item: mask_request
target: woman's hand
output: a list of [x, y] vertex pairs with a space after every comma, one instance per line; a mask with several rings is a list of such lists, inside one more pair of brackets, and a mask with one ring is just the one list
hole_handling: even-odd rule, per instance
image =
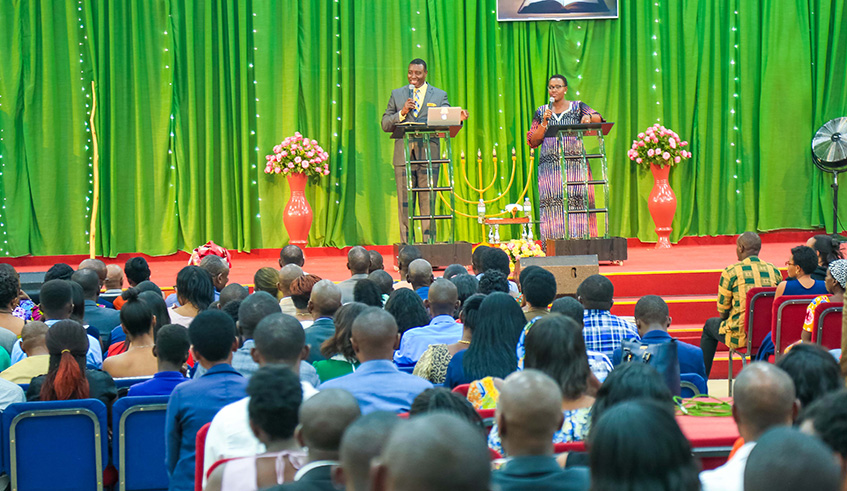
[[541, 124], [546, 127], [548, 124], [549, 120], [552, 116], [552, 110], [548, 108], [544, 112], [542, 118], [542, 122]]

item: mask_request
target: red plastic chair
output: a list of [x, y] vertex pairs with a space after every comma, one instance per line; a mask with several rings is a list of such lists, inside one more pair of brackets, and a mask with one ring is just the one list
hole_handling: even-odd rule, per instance
[[801, 339], [802, 328], [805, 318], [806, 309], [811, 301], [818, 295], [799, 295], [797, 296], [782, 296], [774, 300], [772, 309], [773, 315], [771, 327], [771, 333], [774, 346], [775, 360], [778, 361], [782, 355], [782, 351], [791, 344]]
[[747, 336], [747, 346], [739, 348], [730, 348], [729, 353], [728, 378], [728, 394], [732, 397], [733, 367], [733, 354], [741, 354], [742, 367], [746, 366], [748, 356], [752, 359], [771, 327], [772, 313], [772, 307], [775, 295], [776, 287], [754, 287], [747, 291], [745, 308], [746, 316], [745, 320]]
[[842, 340], [842, 319], [843, 303], [825, 303], [817, 306], [815, 312], [812, 335], [812, 341], [821, 346], [827, 349], [840, 349]]
[[195, 483], [194, 487], [195, 491], [202, 491], [203, 479], [204, 457], [205, 441], [211, 423], [207, 423], [198, 430], [195, 441]]
[[585, 452], [585, 446], [584, 442], [580, 441], [578, 442], [556, 443], [554, 445], [554, 453], [577, 452]]
[[452, 392], [457, 393], [463, 396], [463, 397], [467, 397], [468, 392], [469, 390], [470, 384], [460, 384], [462, 385], [458, 385], [452, 389]]

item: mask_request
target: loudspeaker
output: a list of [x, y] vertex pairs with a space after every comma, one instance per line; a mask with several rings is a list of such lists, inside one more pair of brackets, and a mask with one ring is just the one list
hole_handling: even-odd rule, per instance
[[557, 283], [557, 296], [570, 295], [576, 295], [577, 287], [589, 276], [600, 273], [597, 255], [575, 255], [570, 256], [530, 257], [520, 258], [518, 264], [520, 269], [532, 265], [539, 266], [550, 272], [555, 276]]
[[37, 304], [39, 303], [39, 295], [42, 284], [44, 283], [45, 272], [23, 272], [19, 273], [21, 290], [25, 292], [29, 296], [31, 300]]
[[[414, 244], [420, 251], [422, 258], [430, 262], [433, 268], [438, 268], [442, 269], [452, 264], [457, 264], [466, 265], [471, 263], [472, 248], [472, 244], [465, 242], [456, 242], [454, 243]], [[400, 251], [406, 244], [393, 244], [393, 251], [394, 263], [397, 267], [397, 259]]]

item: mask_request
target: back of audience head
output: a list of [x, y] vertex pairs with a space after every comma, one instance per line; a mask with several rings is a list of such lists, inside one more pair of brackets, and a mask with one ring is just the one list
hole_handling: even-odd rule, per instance
[[158, 295], [164, 299], [164, 296], [162, 291], [156, 284], [149, 280], [146, 280], [139, 283], [134, 286], [140, 293], [147, 292], [152, 292]]
[[832, 262], [839, 259], [844, 259], [840, 249], [840, 240], [837, 235], [818, 234], [809, 239], [805, 245], [815, 250], [821, 266], [826, 267]]
[[89, 345], [89, 340], [81, 324], [72, 320], [63, 320], [56, 323], [46, 332], [46, 346], [50, 355], [48, 369], [40, 391], [40, 401], [58, 400], [83, 399], [89, 397], [89, 385], [85, 375], [86, 365], [86, 356]]
[[21, 348], [23, 352], [29, 356], [36, 354], [41, 354], [46, 348], [46, 336], [48, 328], [46, 324], [40, 321], [32, 321], [25, 324], [21, 332]]
[[413, 401], [410, 407], [409, 416], [414, 417], [427, 413], [438, 412], [444, 412], [453, 414], [466, 420], [473, 425], [478, 428], [482, 435], [487, 435], [487, 431], [480, 415], [474, 408], [466, 398], [443, 387], [436, 387], [423, 390]]
[[88, 300], [96, 301], [100, 292], [100, 281], [96, 272], [92, 269], [82, 269], [73, 273], [71, 280], [78, 284], [82, 287], [84, 298]]
[[518, 276], [518, 283], [521, 287], [521, 292], [523, 289], [523, 285], [527, 276], [532, 273], [539, 270], [543, 270], [542, 266], [534, 265], [527, 265], [529, 266], [522, 267]]
[[484, 271], [484, 265], [483, 258], [488, 249], [492, 247], [480, 245], [473, 250], [472, 255], [472, 271], [474, 275], [481, 275]]
[[288, 264], [279, 269], [277, 287], [281, 296], [285, 297], [290, 296], [290, 288], [293, 281], [304, 274], [301, 268], [295, 264]]
[[305, 260], [303, 252], [301, 248], [293, 244], [289, 244], [281, 249], [280, 254], [279, 263], [280, 269], [287, 265], [292, 264], [302, 268], [304, 264]]
[[63, 263], [56, 263], [48, 269], [49, 270], [45, 273], [44, 280], [45, 282], [50, 281], [56, 279], [66, 280], [70, 280], [74, 272], [73, 268], [67, 264]]
[[67, 280], [71, 288], [72, 294], [73, 309], [70, 318], [76, 320], [81, 324], [85, 325], [84, 315], [85, 309], [85, 302], [84, 293], [81, 285], [73, 281]]
[[302, 388], [299, 378], [292, 370], [283, 365], [268, 365], [259, 368], [251, 377], [248, 383], [246, 391], [249, 396], [248, 412], [251, 429], [258, 439], [264, 443], [293, 439], [299, 416], [299, 410], [303, 399]]
[[322, 344], [320, 350], [322, 356], [327, 359], [339, 354], [349, 361], [355, 360], [355, 353], [352, 347], [351, 339], [352, 325], [356, 317], [369, 306], [355, 302], [351, 302], [340, 307], [334, 315], [335, 333]]
[[226, 303], [220, 310], [230, 316], [236, 322], [236, 326], [238, 326], [239, 317], [238, 314], [242, 301], [243, 300], [233, 300]]
[[810, 343], [802, 343], [795, 346], [777, 362], [776, 366], [785, 371], [791, 378], [794, 384], [796, 395], [800, 402], [803, 409], [821, 396], [844, 387], [844, 382], [842, 378], [839, 364], [829, 352], [818, 346]]
[[372, 469], [373, 486], [374, 490], [415, 491], [434, 490], [481, 491], [489, 489], [490, 471], [489, 452], [484, 438], [472, 424], [452, 414], [436, 413], [419, 416], [398, 426], [389, 438], [381, 455], [381, 462]]
[[517, 369], [516, 345], [521, 333], [526, 322], [525, 317], [520, 307], [512, 297], [504, 293], [492, 293], [486, 297], [480, 305], [476, 328], [473, 332], [473, 339], [463, 358], [462, 363], [466, 377], [473, 379], [479, 379], [489, 376], [503, 378]]
[[105, 287], [108, 289], [121, 289], [123, 285], [123, 281], [124, 277], [123, 271], [118, 264], [108, 264], [106, 267], [107, 274], [105, 282]]
[[[341, 299], [342, 295], [341, 290], [338, 285], [329, 280], [320, 280], [314, 284], [311, 291], [308, 306], [310, 311], [316, 319], [321, 316], [325, 316], [332, 317], [341, 306]], [[381, 299], [379, 305], [381, 308]]]
[[603, 413], [612, 407], [623, 402], [636, 399], [649, 399], [667, 406], [669, 410], [673, 408], [673, 397], [662, 375], [654, 368], [648, 364], [637, 362], [622, 363], [610, 373], [598, 390], [592, 410], [592, 424], [599, 420]]
[[401, 274], [401, 279], [405, 280], [404, 274], [408, 271], [409, 266], [411, 262], [422, 257], [420, 249], [413, 245], [405, 245], [400, 251], [397, 258], [398, 268]]
[[481, 294], [474, 294], [466, 300], [462, 307], [459, 317], [463, 324], [464, 328], [472, 332], [475, 330], [480, 316], [479, 312], [481, 304], [485, 300], [486, 296]]
[[262, 320], [268, 316], [273, 314], [280, 313], [281, 309], [276, 299], [268, 293], [261, 291], [257, 291], [245, 298], [241, 303], [238, 310], [238, 321], [237, 328], [244, 340], [252, 339], [255, 329]]
[[599, 274], [589, 276], [577, 287], [577, 293], [578, 299], [585, 309], [610, 310], [613, 303], [614, 289], [613, 285], [609, 279]]
[[308, 449], [310, 460], [338, 460], [341, 441], [345, 430], [357, 419], [362, 415], [357, 400], [348, 392], [341, 389], [324, 389], [301, 404], [299, 415], [299, 424], [295, 433], [298, 443], [303, 447]]
[[300, 361], [308, 357], [309, 348], [305, 343], [305, 332], [297, 319], [290, 315], [279, 313], [274, 313], [262, 319], [256, 328], [254, 334], [254, 340], [255, 346], [251, 354], [255, 362], [260, 365], [285, 363], [298, 374]]
[[847, 390], [843, 389], [839, 391], [828, 393], [803, 410], [799, 421], [799, 429], [806, 434], [819, 437], [838, 457], [841, 463], [842, 475], [847, 474], [847, 434]]
[[348, 251], [347, 258], [347, 267], [351, 274], [366, 274], [369, 272], [370, 262], [370, 254], [364, 247], [358, 246], [354, 246]]
[[536, 321], [525, 337], [525, 368], [538, 370], [551, 377], [558, 384], [564, 398], [571, 400], [577, 400], [585, 394], [591, 372], [588, 362], [584, 339], [579, 325], [571, 319], [557, 314], [553, 314]]
[[344, 433], [340, 445], [340, 452], [341, 470], [336, 470], [334, 481], [345, 486], [346, 491], [368, 491], [370, 487], [370, 474], [371, 462], [381, 454], [388, 439], [395, 428], [402, 421], [396, 414], [385, 411], [376, 411], [362, 416], [350, 425]]
[[584, 307], [579, 301], [574, 298], [569, 296], [565, 296], [553, 301], [550, 310], [551, 313], [559, 313], [573, 320], [580, 326], [584, 326]]
[[138, 291], [131, 287], [122, 293], [122, 298], [126, 301], [119, 312], [122, 327], [130, 340], [143, 335], [148, 334], [152, 335], [154, 326], [155, 316], [152, 310], [146, 301], [140, 299]]
[[127, 260], [124, 267], [124, 272], [130, 287], [131, 286], [135, 286], [141, 282], [149, 280], [151, 273], [147, 261], [142, 257], [134, 257]]
[[248, 289], [237, 283], [230, 283], [223, 288], [220, 292], [218, 308], [223, 309], [229, 302], [237, 300], [244, 300], [249, 294]]
[[660, 296], [654, 295], [646, 295], [639, 299], [636, 304], [634, 314], [636, 325], [640, 334], [643, 335], [651, 330], [658, 329], [666, 331], [670, 325], [671, 321], [667, 304]]
[[212, 254], [206, 256], [200, 261], [199, 266], [209, 272], [211, 278], [214, 286], [219, 291], [221, 290], [227, 285], [230, 271], [230, 268], [225, 260], [219, 256]]
[[135, 288], [138, 293], [138, 297], [140, 301], [144, 302], [155, 318], [154, 333], [161, 327], [169, 323], [170, 321], [167, 305], [161, 295], [152, 291], [142, 291], [137, 288]]
[[492, 269], [499, 271], [507, 276], [510, 274], [510, 261], [507, 253], [498, 247], [490, 247], [484, 254], [482, 258], [483, 263], [482, 265], [485, 272]]
[[187, 361], [189, 356], [190, 343], [188, 331], [184, 326], [173, 324], [166, 324], [156, 331], [155, 336], [155, 344], [153, 353], [157, 357], [157, 361], [160, 371], [179, 371]]
[[99, 286], [102, 287], [105, 283], [107, 275], [107, 266], [102, 260], [93, 258], [89, 258], [82, 261], [78, 266], [78, 270], [82, 270], [85, 269], [94, 271], [98, 277]]
[[754, 362], [742, 370], [735, 381], [734, 390], [733, 408], [732, 412], [742, 438], [749, 442], [756, 441], [764, 432], [773, 427], [792, 424], [798, 413], [800, 403], [796, 400], [794, 385], [789, 375], [780, 368], [765, 362]]
[[381, 254], [377, 251], [371, 250], [369, 253], [369, 265], [368, 272], [369, 274], [375, 271], [382, 270], [384, 269], [384, 260]]
[[296, 308], [302, 310], [307, 309], [309, 304], [313, 287], [322, 279], [316, 275], [308, 274], [307, 275], [303, 275], [293, 280], [290, 287], [290, 295], [293, 303]]
[[413, 288], [418, 288], [428, 286], [433, 282], [434, 278], [431, 264], [426, 259], [419, 258], [411, 262], [405, 279], [411, 284]]
[[791, 249], [791, 257], [795, 265], [799, 267], [806, 275], [813, 273], [818, 266], [818, 256], [814, 249], [806, 246], [796, 246]]
[[48, 320], [69, 318], [73, 310], [73, 292], [70, 281], [62, 280], [49, 280], [42, 284], [39, 295], [40, 307], [42, 311]]
[[229, 363], [233, 350], [237, 347], [236, 332], [235, 324], [231, 317], [219, 310], [215, 309], [200, 312], [188, 328], [189, 337], [192, 345], [192, 350], [195, 359], [201, 362], [205, 360], [209, 365], [223, 362]]
[[392, 292], [385, 304], [385, 310], [394, 317], [401, 335], [405, 332], [412, 328], [427, 325], [430, 321], [430, 317], [420, 296], [412, 290], [405, 288], [401, 288]]
[[549, 271], [540, 268], [529, 273], [522, 280], [521, 287], [525, 300], [530, 306], [538, 308], [546, 308], [555, 299], [557, 291], [557, 284], [555, 276]]
[[452, 264], [446, 267], [442, 276], [442, 277], [449, 280], [456, 276], [461, 275], [465, 275], [469, 274], [467, 270], [464, 265], [458, 264]]
[[393, 360], [393, 353], [399, 343], [399, 337], [396, 322], [391, 314], [377, 307], [368, 307], [357, 316], [353, 323], [351, 331], [352, 345], [357, 357], [362, 363], [373, 360]]
[[369, 306], [378, 307], [383, 307], [382, 296], [382, 292], [379, 286], [374, 282], [368, 279], [361, 279], [354, 285], [353, 294], [355, 302], [359, 302]]
[[504, 449], [510, 456], [553, 455], [553, 436], [561, 427], [563, 422], [562, 403], [562, 394], [557, 383], [547, 375], [537, 370], [528, 369], [508, 375], [500, 389], [500, 396], [497, 404], [496, 417], [499, 433]]
[[186, 266], [180, 270], [177, 276], [176, 283], [176, 287], [179, 304], [182, 305], [190, 304], [200, 311], [206, 310], [214, 300], [214, 287], [212, 283], [211, 277], [207, 271], [197, 266]]
[[393, 285], [394, 281], [390, 274], [382, 268], [369, 273], [368, 279], [376, 283], [381, 294], [386, 295], [390, 295], [394, 288]]
[[0, 308], [11, 310], [15, 301], [18, 297], [20, 293], [20, 282], [17, 274], [14, 269], [4, 268], [0, 268]]
[[461, 305], [458, 299], [458, 291], [455, 285], [451, 281], [439, 278], [433, 282], [429, 289], [428, 298], [424, 301], [424, 305], [428, 308], [432, 317], [443, 315], [448, 315], [452, 316]]
[[700, 490], [698, 466], [692, 455], [691, 446], [676, 422], [673, 411], [670, 406], [646, 399], [622, 402], [609, 409], [594, 424], [591, 431], [591, 450], [589, 454], [590, 461], [592, 489], [597, 491], [635, 489], [677, 491]]
[[492, 269], [490, 270], [486, 270], [482, 277], [479, 279], [478, 292], [485, 295], [496, 292], [509, 293], [509, 284], [507, 275], [497, 270]]
[[841, 471], [829, 448], [817, 438], [803, 433], [795, 429], [786, 427], [771, 429], [761, 436], [747, 458], [743, 476], [744, 491], [792, 491], [802, 489], [821, 491], [836, 491], [841, 489]]
[[479, 284], [479, 281], [476, 277], [469, 274], [458, 274], [449, 279], [457, 288], [458, 298], [459, 302], [462, 304], [471, 296], [477, 293]]
[[266, 292], [275, 298], [277, 298], [279, 293], [278, 287], [279, 279], [279, 273], [274, 268], [268, 267], [263, 267], [256, 271], [254, 275], [254, 291], [261, 291]]

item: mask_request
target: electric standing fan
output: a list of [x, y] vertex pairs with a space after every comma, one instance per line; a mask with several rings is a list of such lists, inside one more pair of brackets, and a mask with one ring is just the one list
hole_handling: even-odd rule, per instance
[[811, 145], [813, 162], [821, 171], [833, 173], [833, 218], [834, 222], [833, 233], [838, 233], [838, 174], [847, 170], [847, 116], [828, 121], [814, 135]]

